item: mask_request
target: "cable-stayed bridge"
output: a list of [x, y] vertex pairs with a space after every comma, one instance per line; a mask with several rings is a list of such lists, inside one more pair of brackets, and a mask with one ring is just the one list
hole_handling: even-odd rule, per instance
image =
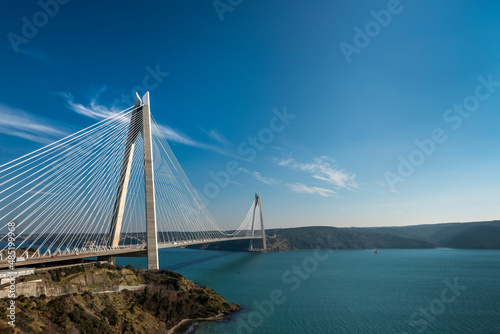
[[261, 198], [257, 193], [241, 224], [230, 230], [222, 229], [207, 209], [187, 177], [163, 135], [160, 127], [151, 115], [149, 93], [145, 93], [142, 99], [137, 95], [133, 106], [87, 128], [5, 164], [0, 167], [0, 268], [8, 268], [15, 257], [19, 265], [26, 265], [94, 257], [114, 261], [116, 256], [147, 256], [148, 269], [158, 269], [158, 249], [216, 242], [248, 239], [252, 248], [254, 239], [261, 239], [265, 250], [266, 245]]

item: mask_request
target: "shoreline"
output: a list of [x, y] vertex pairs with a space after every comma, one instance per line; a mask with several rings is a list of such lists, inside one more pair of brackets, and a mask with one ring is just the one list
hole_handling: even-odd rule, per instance
[[229, 316], [233, 313], [238, 311], [242, 309], [240, 308], [228, 314], [226, 313], [220, 313], [215, 316], [206, 318], [182, 319], [177, 325], [168, 330], [167, 334], [180, 334], [184, 333], [190, 328], [193, 323], [199, 322], [212, 321], [216, 321], [223, 320]]

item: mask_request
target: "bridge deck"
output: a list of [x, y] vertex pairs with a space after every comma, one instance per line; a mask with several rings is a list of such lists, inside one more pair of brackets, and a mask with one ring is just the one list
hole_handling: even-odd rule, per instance
[[[58, 254], [57, 257], [45, 256], [27, 258], [25, 261], [17, 262], [14, 264], [15, 268], [21, 267], [32, 266], [47, 263], [51, 263], [63, 261], [71, 261], [75, 260], [95, 257], [110, 256], [127, 257], [125, 256], [137, 257], [139, 253], [143, 252], [145, 257], [146, 245], [137, 245], [135, 246], [130, 246], [121, 248], [98, 250], [66, 254]], [[209, 239], [186, 241], [182, 241], [166, 243], [158, 243], [158, 249], [168, 248], [183, 247], [191, 245], [212, 243], [239, 240], [261, 239], [261, 236], [256, 236], [254, 237], [243, 237], [231, 238]], [[0, 261], [0, 269], [4, 269], [9, 268], [9, 264], [6, 259], [5, 260]]]

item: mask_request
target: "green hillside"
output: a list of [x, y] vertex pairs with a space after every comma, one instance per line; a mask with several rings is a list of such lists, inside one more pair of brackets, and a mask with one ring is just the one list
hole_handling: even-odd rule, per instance
[[442, 245], [446, 247], [452, 248], [475, 249], [500, 249], [500, 226], [476, 226], [468, 229], [444, 241], [443, 241]]
[[494, 241], [500, 239], [500, 221], [480, 221], [482, 222], [458, 223], [448, 223], [410, 226], [390, 227], [356, 228], [355, 230], [364, 231], [368, 231], [376, 233], [388, 233], [399, 236], [409, 238], [423, 240], [432, 243], [438, 247], [464, 248], [475, 249], [500, 249], [500, 245]]
[[[500, 240], [500, 221], [491, 221], [487, 222], [455, 223], [448, 223], [408, 226], [354, 228], [339, 228], [326, 226], [271, 229], [266, 231], [268, 248], [274, 251], [282, 251], [304, 249], [326, 248], [333, 249], [373, 249], [377, 248], [396, 249], [419, 249], [441, 247], [479, 249], [500, 249], [500, 243], [496, 240]], [[190, 248], [197, 248], [219, 250], [247, 250], [249, 246], [249, 241], [245, 240], [190, 246]], [[253, 245], [257, 248], [262, 247], [262, 241], [256, 240]]]
[[[363, 249], [386, 248], [434, 248], [433, 244], [426, 241], [412, 239], [386, 233], [382, 234], [369, 231], [356, 230], [343, 228], [320, 226], [318, 227], [304, 227], [284, 229], [273, 229], [266, 231], [268, 248], [275, 251], [280, 251], [321, 248], [326, 249]], [[215, 243], [211, 244], [189, 246], [195, 248], [219, 250], [247, 250], [250, 242], [245, 240], [241, 241]], [[262, 240], [257, 240], [253, 242], [256, 248], [262, 247]]]
[[[187, 280], [179, 274], [167, 270], [149, 271], [104, 264], [91, 265], [61, 268], [40, 272], [34, 275], [22, 277], [19, 282], [36, 280], [43, 281], [44, 286], [70, 290], [77, 286], [83, 289], [84, 293], [68, 293], [61, 296], [18, 296], [15, 302], [16, 308], [16, 329], [7, 324], [7, 308], [10, 302], [9, 298], [0, 299], [0, 333], [79, 333], [84, 334], [105, 333], [109, 334], [118, 333], [165, 333], [184, 319], [219, 317], [239, 309], [237, 305], [229, 303], [214, 291]], [[116, 293], [95, 293], [96, 290], [103, 291], [115, 284], [119, 285], [128, 284], [131, 290], [134, 285], [143, 284], [144, 288], [135, 291], [124, 290]]]

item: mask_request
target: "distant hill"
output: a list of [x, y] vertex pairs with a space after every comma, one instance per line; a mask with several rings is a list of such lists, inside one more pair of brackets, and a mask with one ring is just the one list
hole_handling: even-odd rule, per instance
[[387, 233], [375, 233], [367, 231], [354, 231], [350, 229], [330, 227], [302, 227], [300, 228], [295, 228], [274, 230], [270, 230], [268, 233], [271, 245], [275, 245], [281, 242], [290, 250], [297, 249], [313, 249], [317, 248], [340, 249], [363, 249], [386, 248], [434, 248], [433, 244], [428, 242], [399, 236]]
[[[384, 234], [375, 233], [368, 231], [355, 231], [351, 229], [321, 226], [317, 227], [304, 227], [284, 229], [273, 229], [266, 231], [268, 247], [273, 250], [278, 251], [321, 248], [324, 249], [364, 249], [387, 248], [434, 248], [433, 244], [428, 242], [399, 236], [386, 233]], [[216, 243], [204, 245], [188, 246], [194, 248], [225, 250], [244, 250], [248, 249], [249, 241], [240, 241]], [[262, 243], [259, 239], [254, 242], [255, 247], [262, 247]]]
[[[408, 226], [355, 228], [339, 228], [326, 226], [272, 229], [266, 231], [268, 247], [275, 251], [322, 248], [327, 249], [419, 249], [441, 247], [472, 249], [500, 249], [500, 221], [488, 221], [484, 222], [458, 223], [448, 223]], [[223, 250], [247, 250], [250, 244], [246, 239], [238, 241], [189, 246], [191, 248], [195, 248]], [[257, 240], [253, 242], [256, 248], [262, 247], [262, 242]]]
[[444, 241], [443, 241], [442, 245], [446, 247], [452, 248], [475, 249], [500, 249], [500, 225], [498, 226], [475, 226], [468, 229]]
[[480, 221], [482, 222], [459, 223], [447, 223], [409, 226], [389, 227], [355, 228], [352, 230], [365, 231], [369, 231], [375, 233], [387, 233], [403, 237], [422, 240], [432, 243], [437, 247], [465, 248], [472, 249], [500, 249], [500, 244], [495, 240], [500, 240], [500, 221]]

